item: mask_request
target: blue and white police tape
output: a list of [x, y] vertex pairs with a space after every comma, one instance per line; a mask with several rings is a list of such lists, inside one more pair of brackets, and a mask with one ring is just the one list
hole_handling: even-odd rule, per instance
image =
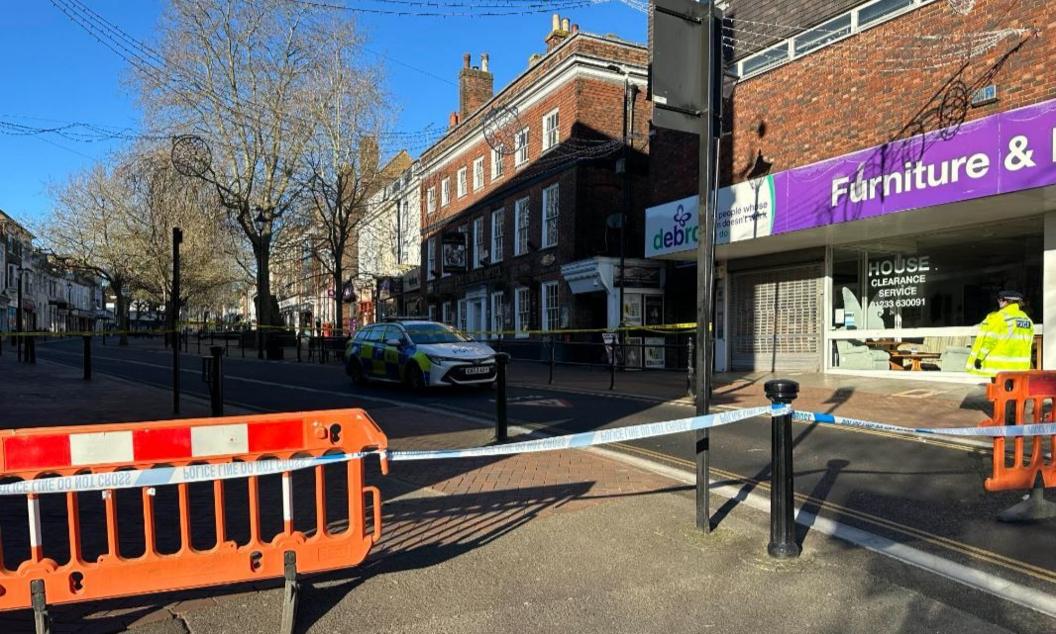
[[499, 445], [461, 449], [422, 451], [388, 451], [389, 460], [400, 461], [463, 458], [495, 456], [534, 452], [579, 448], [610, 443], [631, 441], [652, 437], [712, 428], [758, 416], [777, 416], [786, 414], [792, 411], [786, 406], [766, 406], [648, 424], [600, 430]]
[[792, 415], [793, 420], [811, 423], [827, 424], [903, 434], [938, 436], [971, 436], [1000, 437], [1056, 435], [1056, 423], [1044, 423], [1016, 425], [950, 428], [912, 428], [821, 413], [794, 411]]
[[717, 427], [757, 416], [780, 416], [792, 411], [786, 405], [746, 409], [662, 422], [594, 431], [500, 445], [459, 449], [422, 451], [372, 451], [279, 460], [264, 460], [105, 472], [24, 480], [0, 485], [0, 496], [95, 491], [162, 486], [271, 475], [357, 459], [373, 455], [385, 456], [391, 461], [406, 461], [495, 456], [586, 447], [596, 445], [627, 441]]

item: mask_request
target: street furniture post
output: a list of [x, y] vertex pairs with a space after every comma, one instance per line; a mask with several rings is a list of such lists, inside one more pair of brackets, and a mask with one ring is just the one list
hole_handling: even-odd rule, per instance
[[[794, 558], [800, 555], [801, 550], [795, 539], [794, 507], [793, 498], [793, 452], [791, 426], [792, 416], [790, 411], [780, 416], [772, 416], [771, 500], [770, 527], [770, 541], [767, 548], [768, 554], [775, 558]], [[774, 405], [791, 405], [798, 394], [799, 385], [794, 380], [778, 379], [766, 382], [763, 388], [767, 397]]]
[[496, 354], [497, 373], [496, 384], [496, 423], [495, 440], [500, 443], [508, 441], [507, 395], [507, 367], [509, 359], [509, 354], [500, 352]]

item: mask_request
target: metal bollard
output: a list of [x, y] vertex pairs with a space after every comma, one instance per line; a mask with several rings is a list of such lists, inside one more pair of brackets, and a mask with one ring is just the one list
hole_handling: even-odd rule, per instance
[[295, 336], [297, 361], [299, 363], [302, 363], [301, 337], [300, 333]]
[[202, 335], [201, 331], [197, 331], [197, 353], [201, 355], [201, 345]]
[[211, 346], [210, 350], [211, 356], [202, 356], [202, 379], [209, 387], [211, 415], [215, 417], [223, 416], [223, 377], [222, 358], [225, 350], [220, 346]]
[[90, 335], [83, 335], [83, 380], [90, 381], [92, 377], [92, 363], [91, 354], [92, 348]]
[[[772, 417], [771, 505], [770, 541], [767, 548], [768, 554], [775, 558], [794, 558], [800, 555], [801, 549], [795, 540], [794, 506], [793, 501], [793, 453], [791, 423], [792, 417], [790, 413]], [[797, 396], [799, 387], [797, 382], [785, 379], [778, 379], [766, 382], [763, 388], [767, 397], [773, 404], [791, 405]]]
[[224, 352], [225, 356], [229, 356], [229, 342], [230, 340], [229, 333], [225, 331], [224, 334]]
[[507, 395], [507, 381], [506, 373], [510, 355], [507, 353], [496, 353], [497, 374], [496, 381], [496, 422], [495, 441], [501, 443], [506, 442], [508, 438]]
[[617, 362], [617, 346], [621, 345], [618, 341], [614, 340], [612, 344], [612, 353], [610, 357], [610, 384], [608, 388], [611, 392], [614, 388]]
[[241, 358], [245, 359], [245, 332], [244, 330], [240, 332], [240, 340]]
[[548, 384], [552, 384], [555, 366], [555, 342], [552, 336], [550, 340], [549, 371]]

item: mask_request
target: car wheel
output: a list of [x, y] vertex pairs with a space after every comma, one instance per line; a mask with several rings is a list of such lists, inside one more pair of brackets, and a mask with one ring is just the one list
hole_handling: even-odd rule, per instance
[[363, 369], [362, 365], [358, 360], [353, 358], [348, 363], [346, 367], [346, 371], [349, 376], [352, 377], [353, 382], [358, 385], [367, 385], [368, 379]]
[[420, 368], [414, 363], [412, 363], [407, 366], [407, 370], [405, 372], [405, 381], [409, 389], [416, 392], [424, 391], [425, 387], [425, 382], [423, 374]]

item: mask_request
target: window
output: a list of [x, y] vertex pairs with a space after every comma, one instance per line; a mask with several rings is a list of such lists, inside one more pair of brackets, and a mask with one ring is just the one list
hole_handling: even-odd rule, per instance
[[436, 305], [428, 305], [428, 316], [430, 321], [436, 321]]
[[517, 133], [515, 141], [515, 166], [520, 166], [526, 163], [529, 157], [529, 128], [525, 128]]
[[452, 323], [451, 318], [452, 306], [451, 302], [446, 302], [442, 304], [442, 322], [449, 325]]
[[504, 220], [504, 210], [500, 209], [492, 212], [491, 221], [492, 225], [491, 260], [492, 263], [500, 262], [503, 258]]
[[810, 30], [794, 38], [794, 55], [799, 56], [847, 35], [851, 34], [851, 14], [846, 14]]
[[429, 239], [427, 243], [426, 277], [425, 281], [430, 282], [435, 277], [436, 267], [436, 237]]
[[479, 268], [482, 264], [482, 260], [486, 255], [485, 250], [484, 217], [478, 217], [473, 222], [473, 241], [472, 268]]
[[541, 286], [541, 297], [542, 301], [541, 312], [541, 317], [542, 329], [546, 331], [552, 331], [557, 330], [560, 326], [560, 311], [561, 309], [558, 296], [558, 282], [555, 281], [551, 282], [544, 282]]
[[490, 299], [490, 305], [491, 322], [490, 327], [491, 333], [491, 338], [501, 338], [501, 334], [504, 329], [504, 317], [503, 292], [496, 292], [491, 294]]
[[503, 155], [498, 151], [492, 148], [491, 153], [491, 180], [493, 181], [503, 177]]
[[555, 183], [543, 190], [543, 194], [542, 199], [543, 203], [542, 244], [542, 248], [546, 248], [554, 246], [558, 243], [558, 224], [559, 202], [559, 185]]
[[467, 167], [462, 167], [457, 172], [457, 197], [464, 197], [467, 193]]
[[897, 11], [914, 4], [914, 0], [880, 0], [879, 2], [860, 8], [858, 14], [858, 22], [859, 28], [863, 28]]
[[515, 220], [516, 230], [514, 248], [514, 255], [519, 256], [527, 253], [528, 249], [529, 207], [529, 198], [525, 197], [516, 201], [515, 206]]
[[543, 146], [543, 151], [549, 150], [557, 145], [559, 139], [558, 110], [556, 109], [544, 116], [542, 124], [543, 130], [543, 136], [542, 140]]
[[482, 156], [474, 160], [473, 165], [473, 187], [474, 191], [481, 189], [484, 185], [484, 157]]
[[520, 287], [515, 290], [514, 302], [515, 320], [515, 329], [517, 337], [527, 337], [528, 333], [530, 314], [530, 304], [529, 289], [526, 287]]
[[431, 213], [435, 212], [436, 206], [436, 187], [432, 187], [427, 190], [427, 212]]
[[780, 44], [748, 58], [742, 62], [741, 77], [745, 76], [771, 68], [789, 60], [789, 52], [787, 43]]
[[447, 205], [450, 201], [450, 185], [449, 178], [444, 178], [441, 183], [441, 206]]

